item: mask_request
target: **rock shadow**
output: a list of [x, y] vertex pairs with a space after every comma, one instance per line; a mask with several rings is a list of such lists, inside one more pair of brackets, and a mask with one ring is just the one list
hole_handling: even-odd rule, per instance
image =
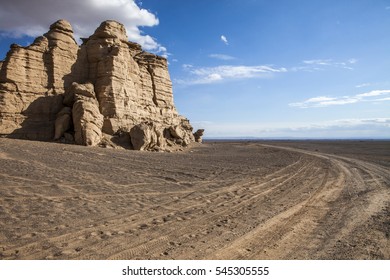
[[39, 97], [30, 104], [27, 109], [21, 112], [20, 116], [23, 120], [20, 125], [20, 128], [15, 129], [12, 133], [3, 136], [9, 138], [13, 138], [30, 140], [47, 141], [52, 141], [54, 136], [54, 125], [56, 118], [56, 114], [60, 111], [63, 106], [62, 103], [63, 95], [50, 95]]

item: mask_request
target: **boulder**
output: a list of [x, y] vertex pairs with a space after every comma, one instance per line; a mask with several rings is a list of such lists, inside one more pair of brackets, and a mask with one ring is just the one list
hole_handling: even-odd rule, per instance
[[166, 142], [163, 136], [163, 132], [162, 128], [157, 125], [150, 123], [145, 122], [134, 126], [130, 131], [130, 138], [133, 149], [138, 150], [147, 150], [151, 151], [156, 150], [163, 150], [166, 146]]
[[198, 129], [194, 134], [195, 141], [199, 143], [202, 143], [202, 137], [204, 133], [204, 129]]
[[178, 125], [169, 127], [169, 131], [171, 136], [170, 139], [172, 140], [176, 143], [182, 146], [186, 146], [195, 141], [195, 139], [192, 131], [193, 129], [188, 120], [189, 119], [183, 118], [185, 117], [180, 117], [180, 122]]

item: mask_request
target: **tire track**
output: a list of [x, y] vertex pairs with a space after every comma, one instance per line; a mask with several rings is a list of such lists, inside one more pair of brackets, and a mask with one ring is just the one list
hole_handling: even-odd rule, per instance
[[[338, 156], [332, 156], [313, 152], [302, 151], [302, 153], [323, 159], [329, 159], [333, 166], [332, 170], [337, 170], [338, 175], [331, 181], [326, 175], [321, 184], [314, 194], [307, 200], [276, 216], [273, 219], [244, 236], [215, 254], [214, 258], [241, 258], [248, 259], [259, 258], [263, 259], [268, 258], [313, 258], [314, 252], [320, 248], [322, 253], [341, 240], [346, 240], [353, 231], [383, 209], [389, 201], [390, 197], [388, 184], [389, 180], [389, 175], [383, 172], [383, 168], [375, 165]], [[327, 221], [317, 223], [330, 213], [336, 211], [340, 212], [337, 215], [338, 222], [336, 227]], [[373, 187], [367, 189], [366, 182], [362, 176], [362, 169], [374, 179]], [[338, 200], [344, 193], [348, 193], [350, 204], [343, 199], [343, 203], [337, 203], [337, 210], [331, 203]], [[326, 232], [325, 245], [315, 238], [316, 232]], [[316, 211], [308, 212], [308, 205], [316, 205]], [[370, 196], [364, 200], [360, 199], [362, 192]], [[298, 149], [281, 147], [282, 150], [299, 151]], [[305, 244], [311, 243], [311, 248]], [[246, 251], [242, 248], [252, 248]]]
[[[390, 174], [386, 168], [377, 164], [343, 156], [284, 147], [250, 144], [222, 144], [209, 147], [205, 145], [193, 153], [172, 155], [141, 153], [130, 153], [131, 160], [119, 151], [108, 152], [104, 150], [98, 156], [96, 150], [89, 150], [78, 147], [68, 147], [76, 152], [66, 154], [84, 160], [81, 166], [84, 171], [69, 169], [69, 182], [62, 177], [56, 178], [55, 183], [49, 182], [58, 166], [53, 165], [47, 171], [50, 175], [44, 177], [44, 181], [33, 180], [36, 176], [21, 180], [17, 177], [0, 174], [0, 180], [4, 180], [4, 187], [0, 187], [0, 203], [1, 207], [0, 226], [4, 228], [0, 235], [0, 259], [243, 259], [277, 259], [336, 258], [347, 251], [344, 246], [367, 247], [367, 257], [376, 249], [377, 244], [387, 244], [380, 232], [370, 230], [369, 225], [378, 226], [373, 219], [386, 219], [386, 214], [378, 216], [389, 207]], [[43, 159], [31, 172], [45, 171], [47, 164]], [[103, 174], [102, 164], [112, 164], [111, 174]], [[7, 148], [7, 162], [12, 160], [13, 153], [11, 148]], [[388, 246], [384, 246], [383, 256], [390, 256]], [[46, 149], [41, 157], [50, 156], [50, 149]], [[89, 161], [99, 165], [97, 170]], [[31, 156], [37, 153], [29, 152]]]

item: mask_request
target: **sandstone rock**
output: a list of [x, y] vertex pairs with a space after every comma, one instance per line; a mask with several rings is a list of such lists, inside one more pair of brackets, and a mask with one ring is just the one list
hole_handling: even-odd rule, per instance
[[162, 128], [151, 123], [144, 122], [133, 127], [130, 131], [130, 137], [132, 145], [135, 150], [157, 150], [164, 149], [166, 145], [165, 140], [163, 136]]
[[93, 84], [89, 83], [84, 84], [80, 84], [76, 82], [73, 82], [70, 87], [66, 90], [64, 95], [63, 104], [66, 106], [72, 107], [76, 100], [76, 96], [84, 96], [90, 98], [96, 99], [96, 95], [94, 91], [94, 87]]
[[49, 63], [48, 80], [51, 87], [54, 93], [63, 94], [65, 90], [64, 89], [69, 86], [74, 79], [72, 72], [72, 67], [76, 61], [79, 47], [73, 36], [73, 31], [70, 23], [64, 20], [59, 20], [50, 26], [50, 31], [43, 36], [48, 39], [48, 43], [50, 50], [48, 57], [52, 63]]
[[59, 139], [63, 136], [66, 131], [70, 129], [72, 123], [71, 116], [72, 109], [69, 107], [64, 107], [57, 115], [57, 117], [55, 123], [55, 133], [54, 140], [58, 140]]
[[183, 139], [184, 137], [185, 132], [184, 131], [181, 126], [177, 125], [178, 126], [171, 126], [169, 129], [169, 131], [173, 138], [179, 139]]
[[130, 131], [130, 137], [132, 145], [135, 150], [144, 150], [152, 147], [153, 146], [152, 141], [152, 128], [147, 124], [145, 123], [134, 126]]
[[202, 137], [204, 133], [204, 129], [198, 129], [194, 134], [195, 141], [199, 143], [202, 143]]
[[99, 108], [99, 104], [96, 99], [95, 94], [93, 90], [93, 85], [89, 84], [80, 85], [73, 82], [72, 87], [74, 90], [73, 94], [75, 97], [75, 102], [72, 109], [73, 123], [75, 131], [75, 136], [74, 136], [76, 144], [88, 146], [93, 146], [97, 145], [101, 141], [102, 135], [103, 117], [100, 113]]
[[128, 128], [146, 121], [157, 122], [169, 126], [179, 117], [172, 99], [172, 86], [168, 71], [166, 59], [143, 51], [138, 44], [127, 42], [127, 36], [123, 25], [114, 21], [107, 21], [102, 23], [95, 32], [81, 47], [87, 54], [87, 79], [95, 85], [95, 89], [99, 102], [101, 111], [104, 116], [104, 123], [103, 132], [112, 134], [119, 130]]
[[[103, 22], [89, 38], [85, 38], [82, 45], [78, 46], [74, 39], [71, 25], [66, 20], [59, 20], [50, 26], [50, 30], [27, 47], [12, 45], [4, 62], [0, 62], [0, 134], [7, 135], [12, 137], [42, 140], [59, 139], [67, 131], [74, 136], [76, 143], [84, 145], [95, 145], [100, 142], [102, 133], [113, 136], [119, 132], [132, 130], [135, 146], [146, 150], [178, 145], [186, 146], [195, 140], [189, 121], [178, 114], [173, 102], [172, 85], [168, 71], [167, 59], [144, 51], [139, 44], [128, 42], [125, 26], [113, 20]], [[72, 117], [63, 111], [64, 106], [72, 109]], [[144, 144], [137, 144], [139, 134], [144, 138]]]
[[169, 131], [171, 135], [171, 139], [173, 139], [175, 143], [180, 144], [178, 145], [186, 146], [191, 143], [195, 141], [195, 140], [194, 136], [192, 132], [193, 128], [190, 124], [188, 120], [182, 117], [180, 118], [180, 122], [179, 124], [175, 126], [170, 126]]
[[62, 19], [51, 26], [50, 31], [43, 36], [37, 38], [29, 47], [22, 47], [13, 43], [0, 70], [0, 133], [13, 137], [37, 140], [53, 140], [56, 115], [62, 108], [62, 94], [71, 80], [71, 69], [77, 59], [78, 46], [74, 39], [70, 24]]

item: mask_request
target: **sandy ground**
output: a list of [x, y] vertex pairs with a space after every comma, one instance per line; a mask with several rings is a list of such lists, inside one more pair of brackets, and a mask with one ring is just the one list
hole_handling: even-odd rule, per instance
[[365, 141], [323, 142], [209, 142], [180, 153], [157, 153], [117, 150], [7, 139], [0, 139], [0, 259], [390, 259], [390, 142]]

